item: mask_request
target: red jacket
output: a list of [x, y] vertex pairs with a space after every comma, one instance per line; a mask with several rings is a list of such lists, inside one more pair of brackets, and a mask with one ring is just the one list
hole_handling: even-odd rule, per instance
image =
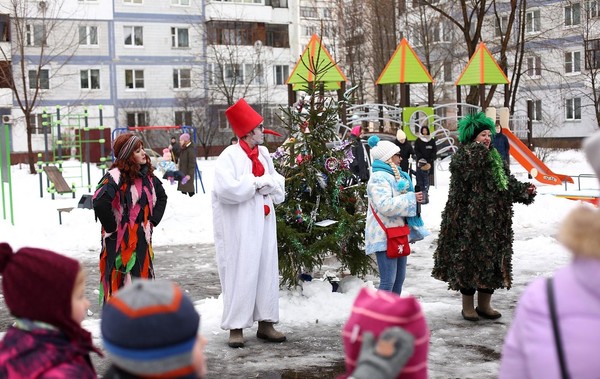
[[15, 379], [33, 379], [37, 378], [52, 379], [95, 379], [97, 376], [91, 362], [89, 354], [91, 347], [85, 347], [70, 341], [61, 331], [44, 329], [24, 330], [14, 327], [10, 327], [0, 344], [0, 378]]

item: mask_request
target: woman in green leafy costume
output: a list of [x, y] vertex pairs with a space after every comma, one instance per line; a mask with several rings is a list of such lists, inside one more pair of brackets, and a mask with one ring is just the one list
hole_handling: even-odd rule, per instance
[[[477, 321], [479, 317], [494, 319], [501, 317], [500, 313], [492, 308], [490, 304], [492, 294], [496, 288], [510, 289], [512, 282], [512, 245], [513, 241], [512, 220], [513, 213], [512, 204], [516, 202], [531, 204], [536, 194], [536, 190], [534, 184], [521, 182], [512, 176], [496, 149], [491, 144], [491, 139], [495, 132], [495, 123], [482, 112], [466, 116], [460, 121], [458, 127], [460, 148], [453, 156], [450, 165], [451, 176], [447, 203], [443, 212], [438, 243], [434, 256], [433, 277], [448, 283], [448, 289], [460, 290], [462, 295], [462, 317], [470, 321]], [[474, 303], [474, 295], [477, 290], [478, 294], [476, 309]]]

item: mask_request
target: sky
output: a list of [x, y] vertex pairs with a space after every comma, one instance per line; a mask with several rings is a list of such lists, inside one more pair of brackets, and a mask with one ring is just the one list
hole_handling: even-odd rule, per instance
[[[513, 229], [515, 234], [513, 264], [514, 287], [510, 291], [498, 290], [491, 301], [504, 315], [498, 322], [481, 322], [476, 326], [460, 318], [460, 295], [447, 289], [446, 284], [431, 278], [432, 257], [447, 196], [449, 179], [448, 160], [436, 163], [437, 185], [430, 188], [430, 203], [422, 207], [422, 218], [432, 235], [413, 245], [409, 259], [403, 295], [413, 295], [421, 302], [431, 333], [429, 360], [430, 378], [469, 377], [475, 372], [488, 374], [480, 377], [494, 377], [497, 373], [503, 337], [507, 332], [518, 297], [529, 282], [540, 276], [549, 276], [552, 272], [570, 261], [570, 254], [554, 238], [562, 219], [575, 207], [586, 205], [554, 195], [564, 193], [600, 194], [597, 179], [583, 178], [579, 192], [577, 180], [565, 190], [564, 186], [549, 186], [533, 181], [538, 187], [538, 196], [531, 206], [514, 205]], [[29, 174], [27, 165], [12, 166], [14, 226], [10, 222], [9, 213], [6, 219], [0, 218], [0, 242], [8, 242], [16, 249], [25, 245], [50, 249], [81, 260], [95, 259], [99, 251], [100, 225], [94, 221], [93, 210], [77, 209], [63, 215], [63, 224], [59, 225], [57, 208], [74, 206], [85, 190], [78, 191], [76, 200], [69, 196], [59, 196], [53, 201], [47, 193], [40, 199], [39, 176]], [[176, 186], [164, 183], [169, 199], [163, 220], [153, 232], [154, 246], [168, 246], [184, 244], [213, 244], [211, 192], [215, 160], [198, 159], [206, 194], [201, 192], [192, 198], [177, 193]], [[331, 291], [327, 283], [317, 280], [305, 283], [301, 289], [280, 291], [280, 322], [285, 332], [285, 325], [309, 324], [318, 318], [319, 323], [341, 328], [349, 315], [353, 300], [362, 286], [377, 287], [377, 276], [364, 278], [344, 277], [343, 293]], [[579, 150], [553, 151], [545, 163], [556, 173], [574, 176], [594, 173]], [[224, 337], [219, 326], [222, 309], [221, 298], [192, 299], [202, 316], [202, 332], [209, 341]], [[83, 325], [92, 332], [96, 343], [100, 341], [98, 319], [84, 321]], [[481, 355], [473, 356], [472, 349], [462, 349], [473, 344], [489, 349], [490, 359], [481, 359]], [[513, 159], [510, 170], [520, 180], [528, 180], [523, 168]], [[91, 165], [90, 169], [92, 186], [100, 179], [102, 171]], [[315, 272], [314, 279], [322, 279], [323, 272]], [[67, 162], [67, 165], [80, 166], [77, 162]], [[86, 175], [87, 165], [82, 172]]]

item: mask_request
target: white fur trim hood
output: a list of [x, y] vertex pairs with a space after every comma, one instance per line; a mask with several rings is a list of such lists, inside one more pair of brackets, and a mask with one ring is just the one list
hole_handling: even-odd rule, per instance
[[565, 246], [571, 250], [574, 256], [586, 257], [600, 259], [600, 210], [592, 208], [588, 206], [581, 206], [572, 211], [564, 220], [560, 228], [558, 238]]

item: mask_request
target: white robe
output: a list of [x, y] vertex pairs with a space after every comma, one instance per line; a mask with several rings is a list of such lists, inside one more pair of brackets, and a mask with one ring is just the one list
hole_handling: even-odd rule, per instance
[[[254, 321], [269, 321], [275, 323], [279, 321], [279, 285], [278, 254], [276, 232], [276, 219], [273, 205], [283, 202], [285, 195], [284, 177], [275, 171], [273, 162], [266, 147], [259, 145], [259, 158], [265, 168], [265, 175], [271, 175], [277, 185], [275, 190], [267, 196], [260, 195], [255, 188], [255, 178], [252, 172], [252, 162], [239, 144], [229, 146], [222, 152], [216, 161], [215, 174], [212, 196], [214, 235], [216, 254], [224, 305], [221, 328], [226, 330], [252, 327]], [[270, 206], [271, 213], [265, 216], [264, 205]]]

